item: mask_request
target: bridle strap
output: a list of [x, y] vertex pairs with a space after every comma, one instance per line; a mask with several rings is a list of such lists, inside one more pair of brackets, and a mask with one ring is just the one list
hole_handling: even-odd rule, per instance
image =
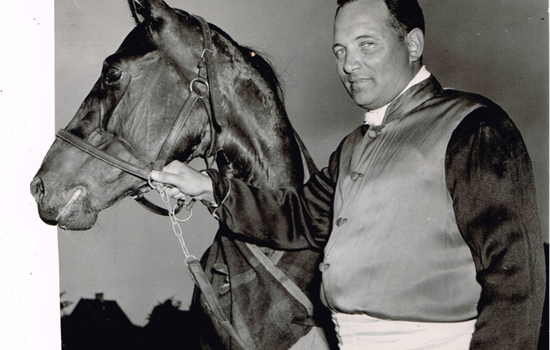
[[152, 168], [144, 167], [140, 167], [126, 161], [118, 157], [99, 149], [64, 129], [60, 129], [56, 136], [61, 139], [77, 148], [106, 163], [132, 175], [145, 180], [149, 180], [149, 174]]
[[214, 46], [212, 42], [212, 36], [209, 24], [200, 16], [194, 16], [200, 24], [203, 35], [203, 52], [201, 56], [202, 62], [207, 70], [207, 77], [209, 85], [210, 95], [210, 108], [211, 112], [209, 116], [210, 126], [210, 138], [211, 136], [210, 146], [204, 158], [208, 169], [212, 165], [207, 161], [208, 157], [212, 157], [212, 162], [214, 162], [216, 157], [215, 150], [217, 143], [217, 135], [221, 128], [227, 127], [227, 119], [221, 111], [220, 98], [220, 91], [219, 87], [217, 66], [212, 57], [215, 55]]
[[304, 157], [306, 164], [308, 172], [308, 178], [318, 171], [318, 169], [312, 157], [300, 136], [299, 135], [293, 127], [293, 133], [296, 140]]
[[202, 95], [197, 94], [191, 87], [190, 93], [186, 100], [167, 137], [152, 168], [148, 167], [140, 167], [126, 161], [116, 156], [110, 154], [104, 151], [76, 136], [64, 129], [60, 129], [56, 136], [77, 148], [106, 163], [132, 175], [145, 180], [150, 180], [149, 175], [152, 169], [161, 171], [171, 153], [174, 144], [179, 136], [180, 132], [197, 100], [202, 98]]
[[189, 115], [197, 100], [202, 99], [202, 95], [197, 94], [192, 88], [194, 81], [192, 81], [190, 85], [190, 92], [171, 129], [160, 150], [156, 160], [153, 166], [154, 170], [162, 171], [162, 170], [171, 154], [173, 147], [176, 142], [183, 127], [188, 119]]
[[[134, 176], [142, 179], [148, 181], [152, 167], [139, 167], [118, 157], [101, 150], [76, 136], [64, 129], [60, 129], [56, 135], [59, 138], [64, 141], [98, 159], [108, 164]], [[169, 216], [169, 212], [165, 209], [156, 205], [143, 196], [150, 188], [146, 189], [142, 186], [129, 194], [130, 197], [145, 208], [156, 214], [164, 216]], [[180, 212], [183, 207], [179, 200], [173, 211], [177, 214]]]
[[[141, 189], [136, 190], [137, 193], [130, 194], [129, 197], [130, 197], [144, 208], [155, 214], [163, 216], [171, 216], [168, 210], [164, 208], [157, 205], [149, 200], [143, 195], [151, 189], [146, 185], [141, 188], [144, 188], [143, 192], [140, 191]], [[174, 208], [174, 213], [177, 215], [184, 207], [184, 201], [178, 200]]]
[[227, 121], [224, 114], [221, 113], [220, 96], [219, 97], [220, 91], [219, 86], [217, 66], [213, 58], [215, 52], [213, 49], [212, 37], [210, 28], [207, 22], [201, 16], [194, 16], [199, 22], [201, 26], [203, 35], [203, 41], [204, 50], [202, 55], [206, 63], [208, 70], [207, 78], [210, 86], [210, 103], [212, 108], [213, 120], [221, 127], [227, 127]]
[[[206, 94], [210, 94], [210, 105], [211, 110], [210, 114], [206, 105], [205, 106], [211, 122], [211, 137], [210, 146], [206, 156], [213, 156], [214, 150], [216, 146], [216, 124], [222, 127], [226, 125], [225, 120], [220, 112], [219, 95], [219, 86], [217, 74], [217, 67], [212, 57], [214, 54], [211, 31], [207, 22], [201, 16], [194, 16], [200, 23], [203, 35], [203, 50], [198, 65], [199, 69], [198, 76], [190, 82], [190, 93], [185, 102], [176, 120], [162, 146], [153, 167], [156, 170], [161, 171], [171, 154], [174, 146], [183, 127], [189, 116], [191, 111], [197, 100], [201, 99], [205, 103], [203, 99]], [[205, 91], [196, 91], [195, 83], [199, 83], [203, 85]]]

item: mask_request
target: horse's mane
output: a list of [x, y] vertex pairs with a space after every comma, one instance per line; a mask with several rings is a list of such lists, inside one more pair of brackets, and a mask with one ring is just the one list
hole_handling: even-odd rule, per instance
[[209, 22], [210, 27], [216, 32], [221, 35], [240, 51], [244, 58], [253, 68], [257, 70], [273, 92], [276, 102], [278, 108], [283, 112], [285, 111], [284, 106], [284, 96], [279, 79], [271, 63], [266, 59], [264, 54], [260, 54], [257, 50], [239, 44], [230, 36], [220, 28]]
[[277, 106], [281, 111], [284, 111], [284, 94], [282, 89], [277, 75], [273, 67], [270, 62], [255, 50], [248, 47], [241, 46], [237, 44], [237, 47], [250, 64], [257, 70], [273, 92], [276, 100]]

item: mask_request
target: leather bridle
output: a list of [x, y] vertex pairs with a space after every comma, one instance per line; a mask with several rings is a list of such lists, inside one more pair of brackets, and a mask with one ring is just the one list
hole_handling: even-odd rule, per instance
[[[226, 119], [220, 111], [219, 88], [216, 64], [212, 58], [215, 53], [210, 28], [207, 22], [200, 16], [193, 16], [199, 21], [203, 35], [203, 50], [197, 66], [199, 70], [197, 76], [191, 80], [189, 88], [190, 92], [185, 101], [160, 150], [154, 163], [143, 167], [138, 166], [100, 149], [75, 135], [64, 129], [59, 130], [56, 137], [68, 143], [82, 151], [129, 174], [147, 181], [150, 180], [151, 170], [162, 170], [170, 156], [181, 132], [193, 108], [198, 100], [202, 101], [206, 108], [209, 119], [211, 134], [210, 145], [205, 157], [215, 156], [216, 146], [216, 127], [222, 128], [226, 126]], [[143, 195], [152, 189], [147, 184], [127, 194], [149, 210], [157, 214], [168, 216], [168, 211], [148, 201]], [[178, 202], [175, 209], [178, 213], [182, 207], [182, 202]], [[210, 104], [206, 103], [204, 98], [209, 95]]]

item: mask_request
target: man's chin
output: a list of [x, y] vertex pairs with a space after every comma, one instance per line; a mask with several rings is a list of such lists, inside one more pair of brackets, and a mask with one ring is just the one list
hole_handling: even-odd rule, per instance
[[355, 104], [359, 105], [358, 106], [368, 110], [373, 110], [380, 107], [375, 107], [376, 104], [372, 101], [372, 99], [367, 97], [364, 93], [359, 93], [353, 92], [351, 96]]

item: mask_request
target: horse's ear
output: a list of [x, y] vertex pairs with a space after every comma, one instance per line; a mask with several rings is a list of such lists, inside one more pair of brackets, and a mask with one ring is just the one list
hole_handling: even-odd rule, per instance
[[164, 1], [160, 0], [128, 0], [129, 6], [132, 12], [132, 16], [133, 16], [137, 24], [139, 24], [148, 19], [154, 22], [158, 22], [162, 20], [166, 21], [170, 19], [175, 17], [175, 13], [173, 9], [167, 5]]
[[145, 11], [146, 13], [146, 8], [143, 6], [143, 2], [139, 0], [128, 0], [128, 3], [132, 13], [132, 15], [137, 24], [139, 24], [145, 20], [146, 16], [144, 16]]

